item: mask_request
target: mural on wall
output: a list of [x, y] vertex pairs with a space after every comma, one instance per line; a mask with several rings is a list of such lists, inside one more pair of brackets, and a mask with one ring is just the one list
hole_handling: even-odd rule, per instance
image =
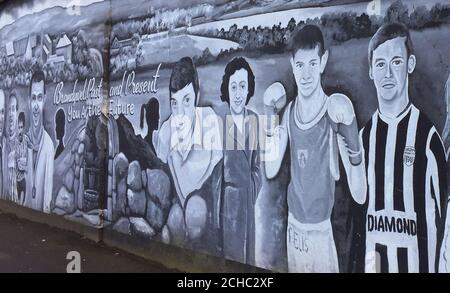
[[2, 181], [2, 197], [29, 208], [48, 213], [55, 213], [88, 225], [98, 226], [101, 221], [98, 193], [92, 187], [96, 178], [92, 175], [91, 160], [100, 160], [93, 155], [98, 153], [96, 140], [89, 137], [92, 125], [98, 125], [104, 95], [102, 91], [103, 81], [103, 61], [102, 52], [105, 47], [105, 31], [104, 22], [108, 14], [109, 4], [101, 1], [63, 1], [57, 6], [47, 1], [36, 1], [35, 5], [25, 6], [8, 2], [2, 10], [0, 56], [0, 74], [1, 92], [4, 117], [2, 121]]
[[[111, 78], [110, 113], [117, 114], [119, 152], [115, 159], [112, 195], [114, 208], [112, 229], [137, 237], [150, 238], [261, 267], [289, 272], [408, 271], [435, 271], [441, 257], [441, 270], [445, 267], [446, 244], [444, 234], [448, 197], [446, 157], [441, 138], [445, 128], [447, 103], [444, 90], [450, 62], [443, 39], [448, 26], [448, 6], [438, 1], [383, 1], [378, 15], [369, 12], [367, 1], [351, 1], [319, 8], [303, 6], [299, 2], [234, 1], [203, 4], [174, 1], [163, 8], [149, 0], [123, 10], [123, 1], [112, 1]], [[132, 108], [141, 110], [140, 118], [130, 112], [122, 113]], [[129, 149], [130, 145], [138, 145], [146, 151]], [[434, 49], [436, 54], [425, 54]]]
[[[0, 184], [2, 198], [47, 213], [56, 213], [68, 219], [122, 233], [146, 243], [153, 240], [276, 271], [301, 272], [450, 272], [450, 244], [448, 210], [449, 87], [450, 63], [446, 38], [450, 29], [450, 6], [441, 0], [381, 1], [380, 11], [370, 11], [369, 1], [246, 1], [147, 1], [79, 1], [74, 7], [69, 0], [56, 7], [44, 0], [26, 14], [12, 3], [5, 6], [0, 27]], [[104, 25], [111, 16], [112, 28]]]

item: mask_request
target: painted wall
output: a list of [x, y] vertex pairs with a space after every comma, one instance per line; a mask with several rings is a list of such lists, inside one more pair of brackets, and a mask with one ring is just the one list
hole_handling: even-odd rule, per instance
[[[273, 270], [294, 272], [427, 271], [450, 271], [447, 211], [448, 197], [448, 91], [450, 58], [448, 54], [449, 6], [445, 1], [307, 1], [208, 1], [129, 1], [60, 1], [59, 7], [44, 0], [3, 4], [0, 25], [0, 126], [2, 141], [2, 199], [88, 225], [126, 234], [143, 242], [154, 240]], [[382, 38], [406, 27], [410, 33], [414, 57], [407, 53], [404, 38]], [[375, 44], [371, 66], [368, 59], [369, 41]], [[406, 26], [387, 26], [398, 21]]]

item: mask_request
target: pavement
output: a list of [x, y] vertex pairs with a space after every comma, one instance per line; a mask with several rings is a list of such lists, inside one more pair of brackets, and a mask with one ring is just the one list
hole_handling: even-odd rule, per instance
[[125, 273], [178, 272], [169, 269], [158, 263], [152, 262], [116, 249], [108, 247], [100, 243], [96, 243], [75, 233], [58, 229], [42, 224], [31, 222], [0, 211], [0, 273], [66, 273], [68, 268], [74, 268], [71, 264], [78, 258], [71, 256], [67, 260], [68, 252], [75, 251], [79, 253], [80, 267], [82, 273]]

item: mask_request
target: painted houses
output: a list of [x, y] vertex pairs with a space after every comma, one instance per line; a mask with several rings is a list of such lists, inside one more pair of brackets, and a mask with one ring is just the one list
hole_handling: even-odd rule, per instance
[[64, 56], [63, 55], [59, 55], [53, 54], [55, 55], [49, 55], [47, 59], [46, 64], [51, 64], [58, 70], [63, 70], [64, 66], [64, 65], [66, 62], [66, 60]]
[[42, 38], [42, 59], [44, 64], [56, 64], [61, 67], [61, 63], [72, 63], [72, 49], [73, 45], [72, 43], [66, 34], [64, 34], [58, 39], [53, 40], [47, 33]]
[[56, 45], [55, 52], [56, 56], [63, 56], [65, 61], [68, 63], [72, 63], [72, 43], [69, 39], [65, 33], [59, 40]]
[[28, 36], [21, 39], [13, 41], [13, 45], [14, 57], [17, 58], [23, 58], [26, 60], [30, 60], [31, 58], [35, 56], [36, 52], [37, 40], [36, 36]]
[[111, 55], [114, 56], [118, 54], [120, 50], [128, 49], [132, 51], [132, 54], [134, 54], [136, 49], [137, 44], [139, 41], [132, 38], [121, 40], [120, 40], [116, 37], [115, 37], [112, 43], [111, 48]]
[[43, 35], [33, 35], [21, 38], [12, 42], [7, 42], [2, 49], [5, 52], [7, 57], [22, 58], [25, 60], [29, 60], [34, 57], [41, 58], [43, 64], [47, 64], [47, 63], [56, 65], [60, 67], [64, 65], [64, 63], [72, 63], [72, 43], [66, 34], [64, 34], [59, 38], [53, 39], [47, 34]]
[[42, 60], [44, 64], [47, 62], [48, 58], [52, 53], [52, 41], [49, 35], [47, 34], [45, 34], [42, 39]]
[[8, 57], [12, 57], [14, 55], [14, 51], [13, 42], [10, 42], [6, 43], [6, 56]]

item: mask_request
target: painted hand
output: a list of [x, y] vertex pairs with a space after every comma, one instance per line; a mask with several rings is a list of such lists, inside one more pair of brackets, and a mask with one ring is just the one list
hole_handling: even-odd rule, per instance
[[328, 106], [328, 114], [331, 119], [334, 123], [339, 124], [349, 125], [354, 121], [355, 115], [352, 104], [348, 97], [342, 94], [334, 94], [330, 96]]
[[265, 92], [264, 95], [263, 101], [266, 115], [273, 115], [278, 114], [279, 110], [283, 108], [286, 104], [286, 92], [284, 86], [279, 82], [275, 82], [268, 87]]
[[358, 129], [355, 115], [352, 104], [348, 97], [342, 94], [334, 94], [330, 96], [327, 110], [329, 118], [330, 118], [332, 127], [334, 131], [341, 135], [346, 145], [348, 155], [352, 164], [357, 165], [362, 161], [361, 152], [361, 147], [359, 143]]

